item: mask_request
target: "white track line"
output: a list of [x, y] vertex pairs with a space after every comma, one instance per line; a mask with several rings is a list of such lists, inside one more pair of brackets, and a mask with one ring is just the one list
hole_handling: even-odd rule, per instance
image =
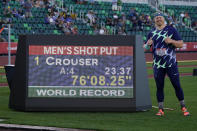
[[[166, 110], [174, 111], [176, 109], [170, 108], [163, 108]], [[152, 108], [158, 109], [158, 107], [156, 106], [152, 106]]]

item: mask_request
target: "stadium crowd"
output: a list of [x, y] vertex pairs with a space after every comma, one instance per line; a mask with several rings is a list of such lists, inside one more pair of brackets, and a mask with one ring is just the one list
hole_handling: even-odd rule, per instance
[[[144, 26], [152, 26], [153, 22], [150, 14], [142, 14], [138, 12], [135, 8], [131, 8], [128, 15], [121, 11], [122, 9], [122, 1], [120, 0], [112, 0], [112, 5], [113, 17], [106, 17], [104, 23], [100, 23], [97, 12], [92, 11], [94, 10], [89, 10], [82, 20], [82, 22], [86, 24], [92, 28], [94, 32], [90, 32], [90, 34], [97, 35], [97, 34], [104, 35], [110, 35], [115, 34], [122, 35], [126, 35], [133, 31], [142, 31], [144, 30]], [[12, 18], [14, 17], [23, 19], [31, 17], [33, 17], [31, 11], [33, 7], [40, 8], [45, 8], [48, 12], [46, 16], [43, 16], [46, 24], [50, 24], [54, 25], [63, 31], [66, 35], [71, 34], [75, 35], [79, 34], [79, 30], [75, 23], [79, 18], [81, 16], [78, 16], [77, 12], [73, 12], [66, 8], [62, 9], [58, 7], [54, 1], [55, 0], [14, 0], [19, 2], [22, 8], [17, 9], [15, 8], [11, 8], [9, 4], [10, 0], [3, 0], [3, 5], [4, 9], [3, 14], [5, 17], [5, 19], [1, 21], [9, 22], [12, 22]], [[187, 26], [187, 23], [190, 18], [189, 14], [186, 12], [182, 12], [180, 15], [182, 22], [186, 24]], [[77, 4], [95, 4], [96, 0], [72, 0]], [[169, 14], [167, 17], [168, 21], [168, 24], [172, 25], [177, 23], [177, 21], [175, 17]], [[192, 23], [192, 27], [197, 30], [197, 21], [193, 21]], [[126, 24], [130, 24], [131, 25], [129, 30], [126, 30]]]
[[[130, 31], [143, 31], [143, 25], [147, 25], [151, 26], [152, 24], [152, 20], [150, 16], [151, 15], [139, 14], [133, 7], [130, 11], [129, 15], [127, 16], [122, 12], [121, 12], [121, 0], [113, 0], [112, 3], [112, 9], [114, 12], [113, 17], [106, 17], [104, 25], [106, 25], [107, 26], [102, 26], [98, 17], [97, 18], [97, 13], [92, 10], [89, 10], [87, 14], [86, 13], [83, 22], [85, 23], [92, 27], [94, 30], [91, 34], [98, 35], [96, 34], [105, 35], [112, 34], [125, 35], [129, 33], [125, 31], [126, 22], [132, 23], [132, 27], [131, 27]], [[53, 24], [60, 28], [66, 34], [77, 34], [78, 30], [77, 25], [76, 27], [75, 22], [78, 16], [74, 12], [70, 13], [69, 9], [65, 9], [59, 12], [58, 11], [55, 6], [51, 6], [53, 7], [48, 7], [48, 14], [45, 18], [45, 22], [51, 24]], [[75, 0], [76, 4], [87, 4], [87, 1], [82, 0], [76, 1], [78, 0]], [[115, 29], [115, 33], [110, 30], [111, 28]], [[94, 1], [91, 0], [90, 3], [94, 5]], [[118, 11], [122, 13], [116, 13], [116, 11]], [[114, 6], [114, 3], [116, 3], [116, 6]]]

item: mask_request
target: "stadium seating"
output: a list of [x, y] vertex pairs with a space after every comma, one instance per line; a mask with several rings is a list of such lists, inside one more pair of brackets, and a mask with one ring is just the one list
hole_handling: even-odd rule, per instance
[[[17, 18], [13, 17], [12, 20], [11, 41], [16, 42], [18, 41], [18, 38], [19, 34], [63, 34], [62, 30], [61, 30], [57, 27], [56, 26], [51, 24], [47, 24], [44, 22], [44, 18], [47, 14], [47, 10], [44, 8], [39, 8], [33, 7], [32, 9], [32, 13], [33, 17], [31, 18]], [[64, 6], [68, 9], [73, 8], [73, 11], [79, 16], [81, 11], [82, 12], [86, 15], [89, 10], [93, 10], [95, 12], [98, 19], [97, 23], [105, 23], [107, 17], [112, 17], [114, 12], [111, 7], [112, 7], [112, 3], [110, 2], [101, 2], [103, 1], [96, 2], [93, 5], [89, 4], [82, 5], [78, 4], [76, 4], [71, 0], [64, 0]], [[118, 11], [116, 12], [120, 17], [122, 12], [123, 13], [127, 16], [129, 15], [129, 12], [131, 8], [135, 8], [139, 15], [140, 14], [148, 14], [152, 15], [156, 11], [146, 4], [127, 3], [123, 3], [121, 12]], [[184, 41], [190, 42], [197, 41], [197, 38], [195, 33], [188, 28], [184, 27], [186, 26], [179, 25], [177, 28], [183, 38]], [[78, 28], [79, 34], [82, 35], [93, 35], [94, 28], [85, 23], [81, 20], [77, 19], [76, 21], [75, 19], [75, 24]], [[143, 31], [130, 31], [132, 27], [132, 23], [128, 20], [126, 23], [126, 31], [128, 35], [137, 34], [142, 35], [144, 40], [146, 39], [146, 34], [150, 31], [151, 27], [145, 25]], [[197, 8], [176, 6], [174, 8], [170, 6], [165, 6], [168, 8], [168, 12], [173, 10], [176, 14], [180, 14], [180, 12], [185, 10], [192, 14], [192, 18], [197, 19], [197, 15], [193, 12], [189, 10], [193, 10]], [[16, 1], [11, 1], [10, 0], [9, 5], [12, 9], [15, 8], [17, 9], [21, 7], [20, 3]], [[2, 15], [3, 13], [3, 8], [2, 3], [0, 6], [0, 15], [1, 19], [2, 19], [6, 18]], [[3, 31], [2, 36], [7, 39], [7, 31]], [[111, 32], [113, 31], [113, 27], [107, 27], [107, 29]], [[176, 10], [176, 9], [180, 9], [181, 10]], [[0, 2], [2, 2], [2, 0], [0, 0]]]
[[[197, 7], [195, 6], [191, 6], [175, 5], [162, 5], [165, 6], [165, 11], [169, 13], [170, 15], [174, 15], [179, 21], [180, 19], [180, 15], [182, 12], [187, 13], [188, 13], [191, 19], [191, 21], [197, 21], [197, 13], [196, 15]], [[183, 38], [184, 41], [191, 42], [196, 42], [197, 40], [197, 34], [190, 29], [191, 28], [187, 28], [184, 26], [180, 25], [179, 24], [177, 28], [180, 34]], [[184, 22], [187, 24], [187, 20], [186, 18]], [[163, 6], [160, 6], [160, 10], [162, 7]]]

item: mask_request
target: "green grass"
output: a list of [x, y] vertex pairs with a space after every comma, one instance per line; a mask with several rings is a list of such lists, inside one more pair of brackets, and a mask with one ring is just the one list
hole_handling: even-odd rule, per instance
[[[189, 131], [195, 129], [196, 125], [197, 117], [197, 96], [196, 94], [197, 90], [196, 86], [197, 82], [197, 77], [181, 77], [182, 86], [185, 93], [185, 99], [188, 106], [189, 111], [191, 112], [192, 116], [188, 117], [184, 117], [179, 109], [179, 105], [175, 96], [173, 88], [170, 83], [168, 79], [166, 79], [165, 98], [165, 106], [176, 109], [174, 111], [170, 111], [166, 110], [165, 113], [165, 117], [158, 117], [154, 115], [158, 109], [153, 109], [149, 111], [145, 112], [131, 113], [122, 113], [118, 112], [116, 113], [112, 113], [104, 112], [106, 113], [98, 112], [94, 113], [86, 112], [87, 113], [79, 112], [19, 112], [12, 110], [8, 109], [8, 99], [9, 91], [7, 87], [3, 88], [0, 88], [0, 118], [8, 118], [4, 123], [11, 123], [32, 125], [51, 126], [59, 127], [76, 128], [88, 129], [105, 130], [110, 130], [127, 131], [132, 129], [137, 131], [141, 130], [146, 131], [171, 130], [174, 131], [187, 130]], [[153, 79], [149, 79], [149, 86], [150, 86], [153, 105], [156, 105], [156, 98], [155, 93], [156, 89], [155, 84]]]
[[197, 61], [193, 61], [195, 62], [178, 62], [178, 65], [193, 65], [197, 66]]
[[[197, 118], [197, 94], [196, 96], [197, 88], [197, 77], [192, 76], [182, 77], [180, 78], [183, 90], [184, 90], [186, 104], [192, 116], [188, 117], [184, 117], [181, 113], [177, 98], [175, 96], [174, 90], [168, 78], [166, 78], [165, 87], [165, 107], [176, 109], [173, 111], [165, 110], [165, 117], [160, 117], [154, 116], [158, 109], [153, 109], [149, 111], [145, 112], [130, 113], [118, 112], [19, 112], [8, 108], [9, 91], [8, 87], [4, 87], [0, 88], [0, 118], [4, 118], [7, 120], [2, 123], [10, 123], [30, 125], [50, 126], [59, 127], [71, 128], [90, 129], [110, 131], [159, 131], [157, 130], [164, 131], [192, 131], [196, 129], [197, 125], [196, 126]], [[155, 91], [156, 93], [156, 88], [155, 84], [154, 79], [149, 79], [149, 85], [151, 93], [152, 104], [156, 106], [157, 105]], [[189, 71], [191, 69], [183, 68], [185, 72]]]
[[0, 68], [0, 73], [5, 73], [5, 72], [4, 68]]
[[[0, 83], [6, 83], [7, 81], [6, 75], [0, 75]], [[5, 73], [5, 69], [4, 68], [0, 68], [0, 73]]]
[[0, 83], [6, 83], [7, 81], [7, 79], [5, 75], [0, 75]]

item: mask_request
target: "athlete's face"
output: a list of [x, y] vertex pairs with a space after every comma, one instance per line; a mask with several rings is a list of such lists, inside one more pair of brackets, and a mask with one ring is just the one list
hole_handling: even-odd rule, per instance
[[165, 20], [163, 16], [156, 16], [154, 19], [156, 25], [158, 26], [162, 26], [165, 22]]

